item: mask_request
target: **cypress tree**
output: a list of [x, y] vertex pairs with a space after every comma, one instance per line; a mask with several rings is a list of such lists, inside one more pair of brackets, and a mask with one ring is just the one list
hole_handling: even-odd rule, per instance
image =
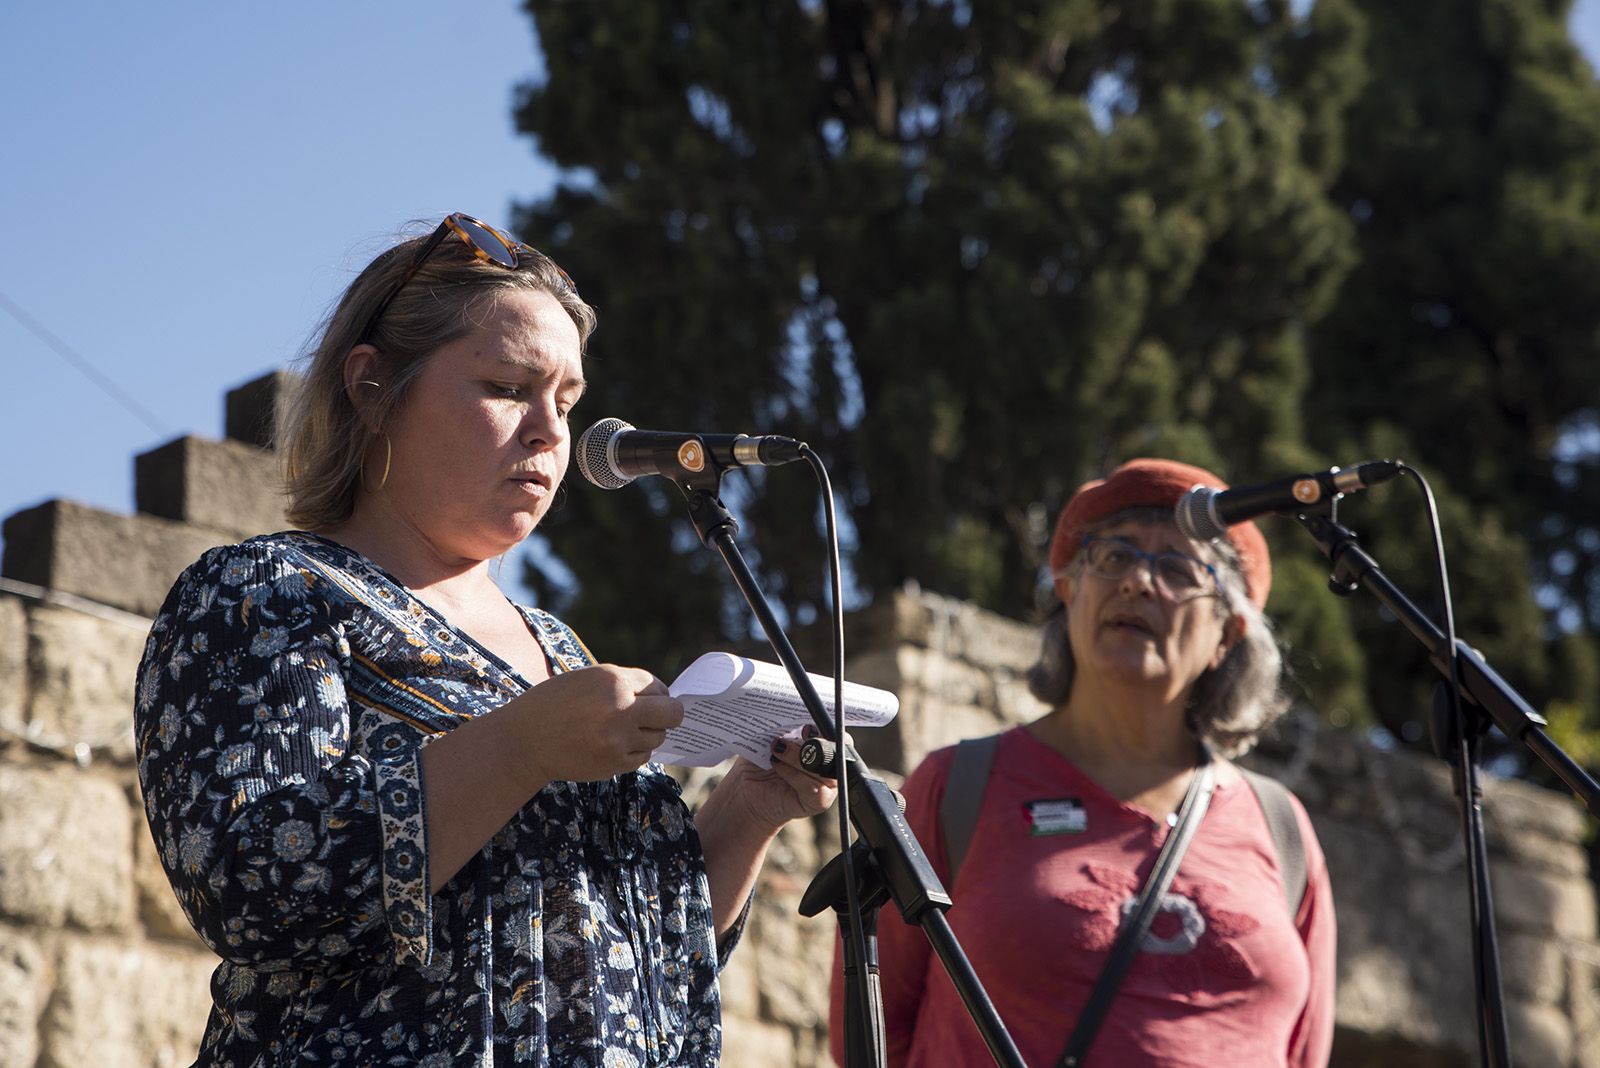
[[[523, 89], [516, 122], [567, 175], [553, 195], [518, 212], [519, 232], [567, 265], [602, 317], [590, 354], [591, 391], [575, 429], [609, 414], [652, 428], [780, 432], [807, 440], [828, 463], [844, 522], [854, 604], [912, 581], [1013, 616], [1030, 616], [1053, 514], [1077, 483], [1133, 455], [1171, 455], [1244, 479], [1316, 463], [1299, 410], [1312, 373], [1306, 338], [1356, 261], [1355, 223], [1329, 190], [1344, 167], [1346, 106], [1365, 81], [1361, 20], [1346, 0], [1321, 0], [1305, 13], [1280, 0], [958, 2], [851, 0], [766, 3], [530, 2], [548, 73]], [[750, 637], [715, 555], [698, 549], [675, 488], [656, 478], [613, 495], [576, 485], [548, 528], [563, 567], [536, 568], [529, 582], [608, 658], [644, 662], [666, 675], [702, 649]], [[800, 468], [733, 473], [723, 487], [763, 586], [794, 622], [807, 622], [827, 610], [816, 489]], [[1278, 595], [1299, 660], [1332, 702], [1364, 716], [1361, 665], [1344, 605], [1303, 591], [1319, 578], [1280, 547]]]
[[[1305, 405], [1312, 444], [1332, 456], [1400, 455], [1428, 474], [1439, 494], [1460, 630], [1535, 706], [1560, 712], [1558, 727], [1567, 743], [1583, 748], [1582, 732], [1600, 724], [1600, 693], [1593, 685], [1600, 622], [1600, 195], [1600, 86], [1567, 35], [1568, 2], [1389, 3], [1361, 0], [1368, 78], [1344, 122], [1344, 161], [1332, 193], [1354, 222], [1359, 259], [1328, 315], [1312, 326], [1312, 385]], [[1384, 723], [1415, 738], [1434, 677], [1414, 642], [1392, 639], [1393, 625], [1367, 606], [1358, 611], [1358, 640], [1367, 662], [1372, 706]], [[1365, 541], [1376, 557], [1436, 607], [1423, 518], [1411, 492], [1395, 488], [1363, 512]]]

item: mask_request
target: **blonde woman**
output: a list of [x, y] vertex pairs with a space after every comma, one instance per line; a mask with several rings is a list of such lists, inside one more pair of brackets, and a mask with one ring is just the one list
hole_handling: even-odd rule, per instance
[[693, 817], [651, 755], [683, 710], [649, 671], [601, 662], [553, 615], [508, 601], [491, 580], [490, 563], [535, 530], [564, 478], [571, 446], [570, 415], [585, 391], [583, 352], [595, 315], [550, 258], [465, 215], [451, 215], [431, 234], [385, 251], [352, 283], [327, 323], [284, 434], [290, 517], [303, 528], [212, 550], [180, 577], [152, 628], [136, 687], [136, 743], [149, 823], [171, 883], [191, 923], [220, 957], [200, 1065], [715, 1065], [719, 1058], [718, 970], [735, 941], [765, 848], [785, 821], [825, 809], [834, 789], [780, 758], [769, 772], [739, 762]]

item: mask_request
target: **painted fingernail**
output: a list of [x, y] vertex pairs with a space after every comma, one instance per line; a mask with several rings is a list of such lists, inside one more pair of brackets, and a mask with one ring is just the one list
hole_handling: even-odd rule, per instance
[[805, 725], [802, 730], [802, 739], [809, 739], [815, 736], [817, 732], [815, 725]]
[[779, 754], [785, 753], [788, 747], [786, 742], [781, 739], [776, 739], [772, 744], [772, 752]]

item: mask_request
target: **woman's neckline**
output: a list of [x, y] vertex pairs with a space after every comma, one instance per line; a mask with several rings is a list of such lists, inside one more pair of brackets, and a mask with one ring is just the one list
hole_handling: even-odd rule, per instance
[[[418, 605], [438, 624], [447, 629], [469, 647], [526, 690], [536, 685], [512, 665], [465, 630], [453, 623], [447, 615], [363, 551], [316, 531], [294, 530], [287, 533], [305, 537], [358, 559], [362, 565], [393, 586]], [[533, 637], [553, 675], [561, 672], [561, 660], [553, 651], [531, 611], [495, 588], [518, 614]]]

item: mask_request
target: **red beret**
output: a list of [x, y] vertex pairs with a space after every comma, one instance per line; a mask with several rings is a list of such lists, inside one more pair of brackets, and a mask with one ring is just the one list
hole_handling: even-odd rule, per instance
[[[1172, 508], [1183, 494], [1197, 485], [1226, 489], [1227, 484], [1203, 468], [1165, 459], [1141, 458], [1124, 463], [1104, 479], [1086, 482], [1074, 493], [1061, 512], [1050, 548], [1049, 561], [1052, 574], [1062, 573], [1080, 548], [1086, 529], [1126, 509], [1142, 507]], [[1239, 557], [1249, 597], [1259, 610], [1264, 607], [1271, 584], [1271, 561], [1266, 541], [1255, 523], [1247, 522], [1230, 526], [1227, 536]]]

